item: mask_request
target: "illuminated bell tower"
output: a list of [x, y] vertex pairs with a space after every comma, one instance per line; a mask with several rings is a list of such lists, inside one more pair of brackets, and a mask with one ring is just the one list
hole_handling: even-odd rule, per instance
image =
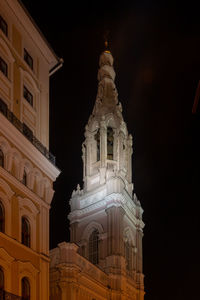
[[83, 173], [83, 189], [78, 185], [76, 190], [74, 190], [70, 201], [71, 209], [69, 216], [70, 221], [71, 241], [79, 246], [79, 254], [83, 256], [100, 268], [109, 275], [109, 285], [112, 291], [112, 299], [144, 299], [144, 292], [142, 266], [142, 240], [144, 224], [142, 220], [142, 215], [143, 211], [134, 191], [133, 193], [132, 172], [132, 136], [128, 133], [126, 124], [123, 119], [121, 103], [118, 100], [118, 95], [114, 81], [115, 79], [115, 72], [113, 68], [113, 58], [111, 52], [106, 50], [101, 54], [99, 62], [98, 81], [98, 90], [96, 100], [93, 111], [85, 128], [85, 140], [82, 145]]

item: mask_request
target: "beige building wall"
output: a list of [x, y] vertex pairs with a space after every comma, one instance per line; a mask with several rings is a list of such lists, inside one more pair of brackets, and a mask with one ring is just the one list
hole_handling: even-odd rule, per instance
[[[4, 295], [12, 294], [22, 296], [22, 279], [26, 278], [30, 286], [30, 300], [49, 300], [49, 209], [54, 192], [53, 183], [60, 172], [56, 167], [54, 158], [48, 150], [49, 144], [49, 75], [55, 67], [62, 65], [31, 18], [20, 2], [16, 0], [0, 0], [0, 7], [0, 207], [0, 272], [4, 282], [3, 291]], [[29, 227], [27, 233], [21, 230], [24, 217]], [[28, 236], [29, 243], [23, 241], [24, 237]]]

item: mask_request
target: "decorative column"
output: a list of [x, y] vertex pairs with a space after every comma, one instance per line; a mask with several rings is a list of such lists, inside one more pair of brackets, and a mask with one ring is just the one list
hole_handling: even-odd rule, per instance
[[85, 145], [86, 143], [86, 158], [85, 156], [86, 160], [86, 176], [90, 176], [91, 174], [91, 146], [92, 138], [91, 134], [88, 130], [88, 126], [86, 126], [85, 136], [86, 138]]
[[141, 228], [139, 227], [137, 228], [136, 237], [137, 253], [137, 262], [136, 271], [140, 273], [142, 273], [143, 266], [142, 257], [142, 243], [143, 233]]
[[106, 210], [107, 216], [108, 231], [107, 242], [107, 255], [123, 255], [123, 237], [122, 228], [124, 212], [123, 208], [114, 206], [112, 206]]
[[118, 148], [118, 133], [116, 129], [114, 129], [114, 136], [112, 137], [114, 137], [113, 152], [113, 157], [114, 161], [117, 161], [118, 157], [118, 151], [119, 153]]
[[105, 182], [106, 167], [107, 151], [107, 134], [106, 130], [107, 130], [106, 124], [103, 117], [103, 119], [100, 123], [100, 170], [99, 168], [100, 176], [100, 184], [106, 183]]
[[129, 136], [127, 142], [127, 148], [128, 146], [127, 153], [128, 151], [127, 156], [128, 161], [127, 166], [127, 179], [130, 184], [132, 180], [132, 152], [133, 154], [132, 145], [132, 137], [129, 133]]
[[11, 172], [12, 170], [13, 156], [13, 154], [9, 152], [10, 153], [6, 154], [6, 161], [5, 159], [6, 164], [5, 167], [8, 172]]
[[100, 153], [101, 167], [106, 167], [107, 151], [107, 134], [106, 130], [107, 130], [106, 124], [104, 120], [103, 119], [100, 123]]
[[119, 165], [119, 170], [121, 171], [123, 168], [123, 147], [124, 135], [122, 131], [120, 131], [119, 134], [119, 159], [118, 157]]
[[75, 222], [71, 224], [70, 227], [70, 242], [73, 243], [73, 242], [76, 243], [76, 237], [77, 239], [76, 234], [77, 230], [78, 222]]

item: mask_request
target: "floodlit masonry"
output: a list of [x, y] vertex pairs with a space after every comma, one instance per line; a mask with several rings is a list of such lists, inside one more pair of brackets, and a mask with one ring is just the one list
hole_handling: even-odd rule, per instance
[[123, 119], [121, 104], [118, 100], [118, 95], [114, 81], [115, 77], [115, 72], [113, 68], [113, 58], [111, 52], [107, 50], [100, 55], [98, 77], [98, 91], [93, 111], [85, 128], [85, 140], [82, 145], [83, 175], [83, 190], [78, 183], [76, 190], [73, 191], [70, 201], [71, 211], [68, 217], [70, 221], [70, 243], [65, 242], [58, 244], [58, 247], [50, 251], [51, 262], [50, 267], [50, 300], [56, 300], [60, 299], [65, 300], [107, 300], [144, 300], [144, 287], [142, 265], [142, 241], [144, 224], [142, 220], [143, 209], [134, 192], [134, 187], [132, 181], [132, 137], [128, 132], [126, 124]]

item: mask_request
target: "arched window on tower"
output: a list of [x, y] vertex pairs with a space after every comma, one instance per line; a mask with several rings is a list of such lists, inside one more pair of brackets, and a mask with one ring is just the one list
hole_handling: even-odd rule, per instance
[[[1, 295], [1, 291], [5, 290], [4, 289], [4, 273], [2, 267], [0, 267], [0, 297]], [[0, 299], [4, 299], [2, 298], [0, 298]]]
[[22, 291], [21, 292], [22, 296], [22, 300], [30, 300], [30, 285], [29, 280], [25, 277], [23, 277], [21, 283], [21, 287]]
[[95, 135], [95, 139], [97, 143], [97, 161], [101, 160], [100, 159], [100, 130], [98, 129], [97, 133]]
[[2, 150], [0, 148], [0, 166], [3, 167], [4, 167], [4, 154]]
[[113, 160], [113, 150], [114, 134], [113, 129], [111, 127], [107, 127], [107, 159], [112, 160]]
[[28, 247], [30, 247], [30, 224], [26, 217], [22, 217], [22, 221], [21, 226], [22, 226], [21, 231], [21, 240], [22, 244], [23, 244]]
[[4, 234], [5, 230], [5, 212], [4, 207], [1, 201], [0, 202], [0, 232], [3, 232]]
[[99, 233], [97, 229], [95, 229], [91, 234], [89, 238], [89, 261], [94, 264], [95, 264], [95, 265], [99, 263], [99, 252], [98, 254], [99, 250], [99, 239], [98, 237]]

